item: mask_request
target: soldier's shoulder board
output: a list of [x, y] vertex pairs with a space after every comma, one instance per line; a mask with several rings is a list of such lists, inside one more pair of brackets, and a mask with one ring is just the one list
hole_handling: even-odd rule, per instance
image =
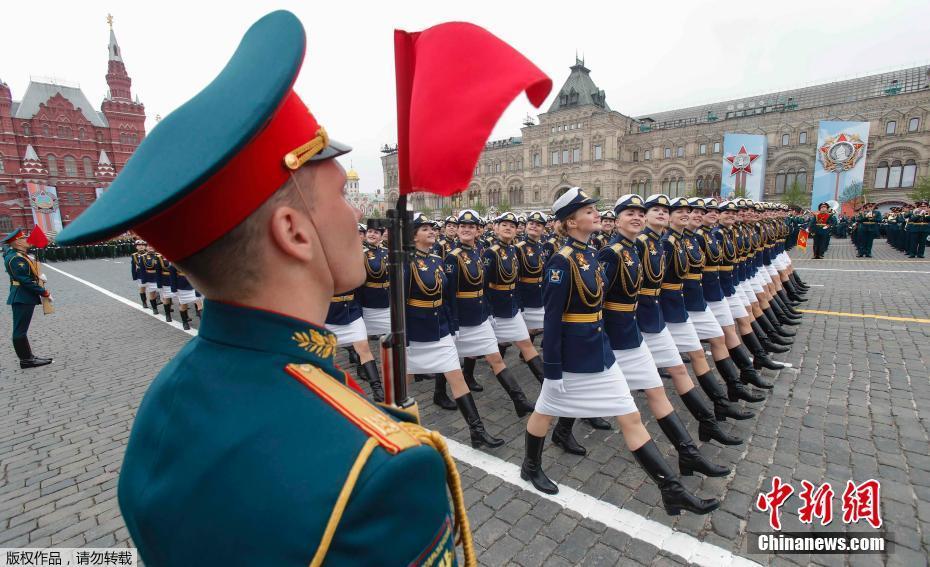
[[456, 248], [450, 252], [450, 255], [455, 256], [459, 255], [460, 251], [461, 253], [461, 248]]
[[564, 246], [559, 250], [558, 254], [566, 258], [570, 257], [572, 251], [572, 247], [570, 246]]
[[421, 444], [409, 430], [409, 425], [420, 427], [415, 424], [407, 424], [403, 427], [396, 421], [351, 389], [318, 368], [309, 364], [290, 364], [285, 367], [286, 372], [319, 396], [323, 400], [370, 437], [374, 438], [383, 449], [394, 454]]
[[637, 240], [641, 242], [646, 242], [649, 238], [650, 237], [646, 234], [641, 234], [637, 236]]
[[500, 245], [499, 244], [495, 244], [490, 247], [490, 249], [493, 251], [497, 251], [500, 249]]
[[525, 246], [526, 242], [522, 240], [518, 242], [517, 241], [516, 246], [517, 248], [521, 248]]

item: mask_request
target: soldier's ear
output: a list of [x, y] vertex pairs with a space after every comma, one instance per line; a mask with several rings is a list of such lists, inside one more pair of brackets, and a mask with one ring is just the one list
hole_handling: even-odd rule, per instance
[[304, 262], [310, 262], [316, 256], [314, 247], [319, 245], [319, 240], [313, 224], [305, 212], [299, 210], [289, 206], [279, 206], [271, 212], [267, 223], [271, 244], [282, 254]]

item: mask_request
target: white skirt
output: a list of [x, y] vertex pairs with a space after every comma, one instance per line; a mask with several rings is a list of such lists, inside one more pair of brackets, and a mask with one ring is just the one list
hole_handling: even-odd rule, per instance
[[680, 353], [688, 353], [696, 351], [703, 351], [700, 341], [695, 328], [689, 320], [683, 323], [672, 323], [666, 322], [666, 325]]
[[741, 292], [744, 306], [750, 306], [752, 302], [757, 302], [758, 300], [753, 292], [750, 288], [748, 282], [743, 282], [739, 285], [743, 286], [737, 290]]
[[545, 312], [543, 307], [534, 308], [524, 307], [522, 313], [527, 329], [533, 330], [538, 329], [543, 329], [544, 325], [544, 316]]
[[601, 372], [589, 373], [581, 373], [563, 372], [562, 376], [565, 392], [561, 393], [553, 380], [545, 380], [536, 403], [535, 411], [544, 415], [576, 418], [622, 416], [638, 411], [622, 372], [616, 363]]
[[143, 283], [141, 279], [135, 279], [134, 282], [141, 287], [147, 285]]
[[377, 335], [379, 336], [389, 334], [391, 322], [389, 308], [367, 308], [363, 307], [363, 317], [367, 331], [371, 335]]
[[529, 339], [529, 333], [521, 313], [518, 312], [513, 318], [503, 318], [491, 317], [491, 323], [498, 342], [516, 342]]
[[368, 335], [363, 317], [360, 317], [346, 325], [342, 325], [326, 324], [325, 327], [337, 337], [337, 346], [341, 346], [350, 345], [357, 342], [366, 342]]
[[180, 304], [192, 304], [197, 301], [196, 292], [194, 289], [189, 290], [185, 290], [179, 289], [176, 295]]
[[688, 311], [689, 317], [689, 321], [693, 326], [699, 339], [703, 340], [718, 337], [722, 337], [724, 333], [714, 314], [708, 306], [701, 312]]
[[466, 326], [460, 327], [457, 335], [454, 341], [457, 352], [460, 357], [476, 357], [499, 352], [498, 341], [493, 328], [489, 320], [486, 320], [478, 326]]
[[787, 263], [785, 260], [785, 253], [781, 253], [773, 259], [772, 263], [778, 271], [784, 271], [787, 267]]
[[659, 333], [641, 333], [654, 361], [655, 365], [659, 368], [667, 368], [682, 365], [683, 362], [671, 334], [667, 326]]
[[407, 357], [407, 374], [421, 374], [444, 373], [460, 369], [458, 353], [451, 335], [447, 335], [434, 342], [419, 342], [411, 341], [406, 349]]
[[765, 267], [768, 273], [771, 277], [773, 282], [779, 278], [778, 270], [774, 264], [769, 265]]
[[644, 340], [637, 348], [613, 351], [618, 365], [623, 373], [630, 390], [643, 390], [662, 386], [662, 382], [658, 372], [656, 364]]
[[756, 275], [752, 277], [749, 281], [749, 285], [751, 290], [754, 294], [760, 294], [765, 292], [761, 278], [758, 272]]
[[141, 284], [145, 286], [146, 291], [150, 293], [159, 291], [159, 288], [156, 282], [148, 282], [143, 284]]
[[740, 296], [734, 295], [726, 298], [726, 302], [733, 319], [748, 317], [748, 313], [743, 303], [743, 298]]

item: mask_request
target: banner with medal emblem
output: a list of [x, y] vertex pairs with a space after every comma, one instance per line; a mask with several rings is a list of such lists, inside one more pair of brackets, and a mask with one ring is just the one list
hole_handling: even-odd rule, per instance
[[743, 197], [757, 201], [762, 200], [764, 189], [765, 172], [767, 149], [767, 138], [763, 135], [732, 133], [725, 133], [724, 138], [721, 183], [721, 198], [730, 199], [736, 197]]
[[50, 236], [54, 236], [63, 229], [56, 187], [30, 182], [26, 183], [34, 224], [42, 228], [43, 232]]
[[852, 214], [862, 199], [862, 194], [868, 135], [870, 122], [836, 121], [820, 121], [818, 130], [811, 209], [816, 210], [819, 204], [826, 202], [838, 213]]

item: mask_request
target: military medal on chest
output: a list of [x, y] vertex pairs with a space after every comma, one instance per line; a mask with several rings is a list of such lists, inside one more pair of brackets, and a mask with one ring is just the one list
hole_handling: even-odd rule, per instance
[[590, 268], [590, 265], [582, 252], [577, 252], [575, 256], [577, 262], [581, 270], [586, 271]]

